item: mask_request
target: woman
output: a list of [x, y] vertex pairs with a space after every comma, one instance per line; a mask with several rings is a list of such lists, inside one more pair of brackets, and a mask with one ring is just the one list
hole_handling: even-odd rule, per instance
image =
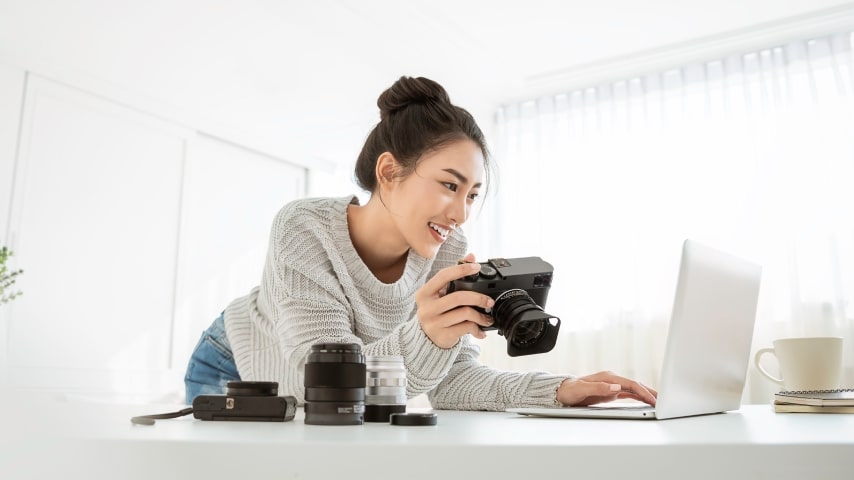
[[304, 400], [303, 368], [312, 344], [329, 342], [361, 344], [364, 355], [403, 355], [407, 373], [408, 397], [426, 393], [434, 409], [495, 410], [523, 406], [584, 405], [630, 397], [654, 405], [657, 393], [637, 382], [605, 371], [584, 377], [496, 371], [478, 363], [479, 349], [468, 336], [483, 338], [492, 319], [474, 307], [490, 308], [494, 302], [489, 296], [467, 290], [445, 294], [449, 282], [477, 272], [480, 267], [466, 250], [467, 243], [461, 227], [484, 184], [489, 159], [483, 135], [470, 113], [452, 103], [442, 85], [425, 78], [401, 77], [377, 99], [382, 118], [369, 135], [357, 160], [355, 176], [359, 186], [372, 194], [364, 206], [355, 197], [302, 199], [287, 204], [274, 219], [261, 284], [244, 297], [233, 300], [200, 340], [189, 362], [186, 377], [187, 403], [200, 393], [223, 393], [228, 380], [263, 380], [280, 382], [280, 391]]

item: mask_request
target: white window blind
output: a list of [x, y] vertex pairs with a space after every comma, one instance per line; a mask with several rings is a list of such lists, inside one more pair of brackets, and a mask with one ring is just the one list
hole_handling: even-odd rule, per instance
[[[674, 292], [680, 243], [687, 236], [759, 262], [765, 267], [753, 350], [783, 336], [836, 335], [846, 336], [844, 384], [854, 386], [854, 125], [854, 61], [850, 31], [698, 63], [506, 106], [497, 111], [493, 144], [498, 194], [488, 200], [473, 230], [478, 256], [541, 256], [555, 266], [555, 280], [546, 310], [563, 318], [560, 344], [552, 353], [527, 357], [507, 358], [503, 338], [494, 336], [484, 341], [483, 362], [498, 368], [535, 369], [580, 374], [607, 369], [656, 384]], [[766, 402], [776, 388], [749, 368], [747, 401]]]

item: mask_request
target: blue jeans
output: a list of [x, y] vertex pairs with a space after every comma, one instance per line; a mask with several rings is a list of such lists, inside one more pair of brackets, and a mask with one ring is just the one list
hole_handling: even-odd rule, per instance
[[190, 358], [185, 375], [186, 403], [191, 405], [194, 398], [201, 394], [225, 394], [227, 382], [241, 380], [233, 356], [230, 344], [227, 338], [224, 326], [224, 317], [222, 313], [201, 336]]

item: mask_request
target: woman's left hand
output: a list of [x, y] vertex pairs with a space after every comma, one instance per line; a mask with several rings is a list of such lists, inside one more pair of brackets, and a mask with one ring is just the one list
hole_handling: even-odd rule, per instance
[[638, 382], [615, 374], [609, 371], [605, 371], [586, 376], [566, 379], [560, 385], [557, 392], [557, 400], [564, 406], [586, 406], [626, 398], [638, 400], [653, 406], [656, 404], [657, 391]]

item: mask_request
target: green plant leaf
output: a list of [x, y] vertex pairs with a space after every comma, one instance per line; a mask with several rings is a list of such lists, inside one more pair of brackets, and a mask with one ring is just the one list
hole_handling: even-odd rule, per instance
[[22, 294], [22, 291], [7, 292], [12, 285], [16, 282], [16, 277], [24, 272], [21, 269], [9, 271], [6, 263], [9, 257], [13, 256], [13, 252], [4, 246], [0, 248], [0, 304], [4, 304], [9, 302]]

